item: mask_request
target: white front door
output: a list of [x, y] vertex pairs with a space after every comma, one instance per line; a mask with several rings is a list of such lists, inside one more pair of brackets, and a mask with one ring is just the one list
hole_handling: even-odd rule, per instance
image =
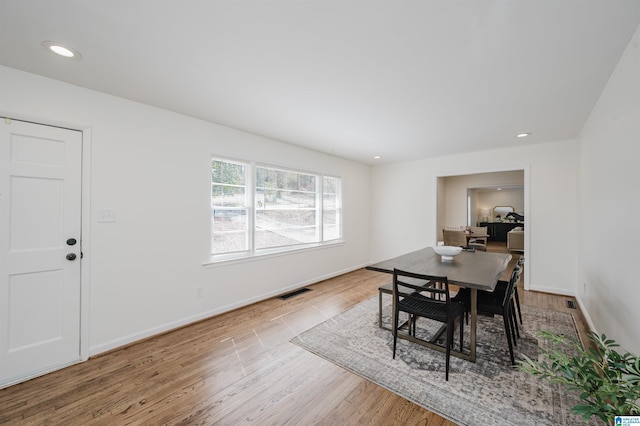
[[81, 185], [82, 132], [13, 120], [4, 119], [0, 124], [0, 388], [62, 367], [80, 360]]

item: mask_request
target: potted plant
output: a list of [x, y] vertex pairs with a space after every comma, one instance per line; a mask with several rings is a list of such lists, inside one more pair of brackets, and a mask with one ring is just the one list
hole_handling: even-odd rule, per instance
[[605, 335], [600, 336], [590, 331], [589, 338], [593, 345], [585, 349], [578, 339], [541, 330], [540, 335], [552, 344], [552, 348], [543, 350], [542, 360], [535, 361], [525, 356], [518, 363], [517, 368], [540, 378], [567, 385], [569, 389], [580, 391], [580, 403], [571, 408], [576, 414], [581, 415], [585, 423], [594, 414], [610, 425], [614, 425], [615, 416], [640, 416], [640, 357], [628, 352], [621, 354], [612, 348], [620, 347], [615, 341], [607, 339]]

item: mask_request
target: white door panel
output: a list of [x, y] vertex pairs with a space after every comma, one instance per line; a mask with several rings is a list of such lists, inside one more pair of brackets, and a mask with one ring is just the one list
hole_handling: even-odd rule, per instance
[[[54, 270], [27, 274], [11, 275], [9, 282], [9, 339], [8, 352], [13, 352], [45, 342], [61, 339], [62, 334], [59, 313], [62, 309], [60, 297], [64, 276], [60, 270]], [[36, 293], [42, 297], [34, 298], [30, 296]]]
[[[1, 123], [0, 144], [0, 290], [0, 386], [34, 376], [74, 362], [80, 359], [81, 176], [81, 159], [82, 137], [80, 132], [12, 120]], [[73, 246], [66, 243], [70, 237], [78, 241]], [[75, 255], [75, 259], [68, 261], [67, 254]]]
[[65, 144], [64, 140], [56, 141], [47, 136], [41, 138], [36, 135], [23, 135], [14, 133], [11, 142], [12, 163], [38, 164], [56, 166], [62, 168], [64, 165], [64, 160]]
[[18, 250], [59, 247], [63, 238], [63, 227], [62, 227], [64, 211], [64, 180], [16, 176], [12, 176], [10, 184], [11, 201], [10, 214], [11, 232], [10, 251], [14, 252]]

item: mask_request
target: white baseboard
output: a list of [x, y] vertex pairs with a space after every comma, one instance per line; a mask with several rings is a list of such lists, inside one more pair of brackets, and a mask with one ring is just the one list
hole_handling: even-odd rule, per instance
[[28, 374], [13, 377], [4, 381], [0, 382], [0, 390], [10, 386], [45, 375], [53, 372], [84, 361], [84, 360], [79, 359], [67, 362], [58, 365], [52, 366], [27, 373]]
[[578, 303], [580, 309], [585, 319], [590, 330], [595, 333], [599, 334], [595, 326], [590, 317], [589, 313], [584, 304], [582, 300], [579, 296], [575, 296], [576, 299]]
[[576, 297], [576, 296], [575, 292], [551, 287], [533, 286], [531, 286], [528, 290], [558, 295], [569, 296], [571, 296]]
[[590, 330], [597, 333], [596, 328], [590, 317], [589, 313], [581, 298], [574, 292], [570, 291], [562, 290], [555, 288], [542, 287], [537, 286], [529, 289], [532, 291], [537, 291], [552, 294], [558, 295], [571, 296], [575, 298], [578, 304], [578, 306], [584, 317]]
[[218, 315], [274, 297], [300, 288], [315, 283], [363, 268], [367, 264], [362, 264], [342, 270], [323, 275], [265, 293], [224, 306], [209, 310], [168, 323], [144, 330], [103, 343], [89, 347], [90, 357], [157, 335]]

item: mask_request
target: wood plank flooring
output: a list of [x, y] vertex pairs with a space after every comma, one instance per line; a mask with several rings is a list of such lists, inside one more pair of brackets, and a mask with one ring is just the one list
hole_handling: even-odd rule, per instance
[[[167, 424], [228, 425], [250, 424], [265, 425], [414, 425], [449, 426], [453, 423], [290, 343], [290, 338], [378, 293], [376, 288], [389, 281], [390, 276], [361, 269], [308, 287], [313, 290], [286, 300], [274, 298], [209, 319], [93, 358], [88, 361], [33, 380], [0, 390], [0, 424], [23, 425], [161, 425]], [[525, 291], [520, 282], [521, 303], [570, 312], [583, 334], [587, 327], [579, 311], [566, 306], [567, 297]]]

